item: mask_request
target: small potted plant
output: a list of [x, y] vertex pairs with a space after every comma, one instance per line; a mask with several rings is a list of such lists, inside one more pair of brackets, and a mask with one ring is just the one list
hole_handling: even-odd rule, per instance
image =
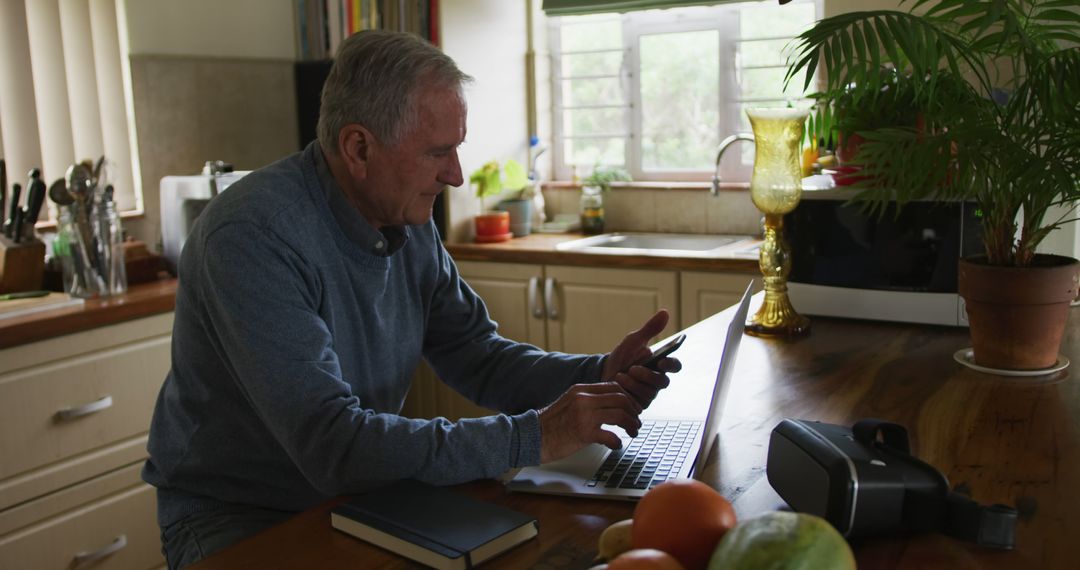
[[580, 204], [581, 223], [583, 234], [599, 234], [604, 232], [604, 214], [602, 194], [609, 191], [612, 183], [618, 181], [630, 181], [631, 177], [626, 171], [620, 168], [596, 165], [589, 176], [582, 180], [582, 192]]
[[[530, 201], [522, 199], [521, 194], [528, 185], [528, 178], [522, 165], [513, 159], [509, 159], [500, 167], [498, 161], [489, 161], [475, 171], [470, 176], [470, 183], [475, 186], [476, 195], [480, 199], [482, 212], [474, 218], [477, 242], [495, 242], [509, 240], [513, 235], [527, 235], [530, 213], [529, 209]], [[502, 203], [504, 210], [487, 210], [484, 206], [484, 199], [501, 195], [504, 189], [518, 192], [517, 197]]]
[[990, 369], [1040, 371], [1055, 366], [1070, 302], [1077, 294], [1078, 260], [1035, 252], [1046, 235], [1076, 217], [1051, 213], [1056, 206], [1067, 212], [1080, 196], [1080, 20], [1059, 1], [914, 0], [910, 11], [884, 10], [846, 13], [821, 20], [797, 39], [795, 60], [788, 68], [788, 80], [805, 71], [807, 87], [818, 67], [827, 77], [818, 104], [853, 109], [879, 95], [889, 77], [911, 77], [911, 101], [920, 117], [914, 125], [879, 125], [852, 112], [844, 128], [864, 139], [852, 160], [861, 169], [855, 199], [881, 214], [912, 200], [927, 198], [975, 202], [980, 213], [984, 254], [960, 260], [958, 288], [969, 317], [975, 363]]

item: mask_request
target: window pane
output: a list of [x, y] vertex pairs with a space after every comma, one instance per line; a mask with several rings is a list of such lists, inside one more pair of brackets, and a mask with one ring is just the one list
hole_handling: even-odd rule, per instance
[[647, 169], [707, 169], [718, 142], [719, 31], [715, 30], [645, 35], [640, 38], [642, 121], [642, 166]]
[[626, 134], [626, 127], [623, 108], [605, 108], [601, 109], [579, 109], [563, 111], [564, 131], [565, 136], [602, 134], [611, 135], [621, 135]]
[[562, 66], [561, 70], [562, 76], [567, 78], [586, 75], [618, 74], [621, 70], [623, 52], [621, 51], [562, 55], [561, 60]]
[[791, 53], [793, 42], [787, 39], [777, 40], [758, 40], [739, 42], [738, 47], [738, 61], [741, 66], [781, 65], [786, 66], [788, 57]]
[[[803, 96], [802, 81], [792, 81], [788, 88], [784, 91], [784, 76], [787, 68], [781, 67], [773, 68], [743, 69], [740, 73], [740, 92], [742, 98], [782, 98], [787, 97], [796, 98]], [[813, 83], [810, 89], [813, 90]]]
[[794, 37], [809, 27], [814, 20], [814, 5], [812, 1], [796, 2], [783, 6], [771, 3], [760, 3], [756, 5], [745, 5], [740, 8], [740, 34], [742, 39], [767, 37]]
[[572, 139], [564, 141], [564, 152], [567, 164], [585, 168], [584, 172], [579, 167], [579, 174], [583, 175], [596, 164], [601, 164], [620, 167], [624, 167], [625, 145], [625, 138], [596, 138], [594, 139]]
[[622, 48], [621, 20], [607, 15], [564, 17], [561, 21], [561, 51], [566, 52], [603, 49]]
[[623, 95], [622, 84], [620, 78], [605, 78], [603, 79], [586, 79], [567, 81], [562, 81], [562, 102], [563, 106], [622, 104], [625, 99]]

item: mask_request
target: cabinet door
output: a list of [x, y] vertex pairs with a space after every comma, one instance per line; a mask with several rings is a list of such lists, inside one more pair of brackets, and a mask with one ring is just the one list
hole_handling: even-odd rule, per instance
[[754, 280], [754, 292], [761, 288], [760, 274], [754, 273], [701, 272], [683, 271], [681, 275], [681, 328], [684, 329], [712, 315], [738, 303], [748, 283]]
[[461, 275], [483, 300], [492, 319], [498, 323], [498, 333], [509, 339], [532, 344], [544, 348], [546, 344], [544, 326], [543, 301], [539, 298], [542, 273], [542, 267], [538, 265], [463, 261], [457, 263]]
[[610, 351], [627, 333], [638, 328], [656, 311], [664, 307], [672, 314], [669, 324], [659, 338], [669, 335], [679, 329], [679, 317], [677, 275], [675, 271], [545, 266], [545, 273], [551, 292], [544, 297], [552, 302], [546, 304], [548, 349], [572, 353], [601, 353]]

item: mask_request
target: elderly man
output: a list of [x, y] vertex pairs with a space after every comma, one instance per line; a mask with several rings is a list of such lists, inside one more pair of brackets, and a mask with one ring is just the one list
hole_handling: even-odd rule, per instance
[[[457, 152], [466, 135], [466, 107], [461, 85], [469, 80], [444, 53], [412, 35], [369, 30], [344, 41], [323, 91], [317, 141], [300, 152], [246, 176], [211, 202], [189, 236], [180, 262], [171, 368], [155, 407], [143, 479], [158, 488], [158, 516], [169, 567], [182, 567], [332, 496], [365, 491], [404, 477], [445, 485], [502, 474], [505, 470], [561, 458], [594, 441], [617, 448], [620, 439], [600, 426], [610, 423], [636, 434], [639, 413], [668, 382], [667, 375], [638, 365], [650, 355], [647, 342], [667, 325], [668, 313], [660, 311], [607, 355], [572, 355], [548, 352], [500, 337], [481, 300], [459, 276], [431, 221], [433, 201], [445, 187], [463, 183]], [[425, 358], [442, 380], [477, 403], [504, 413], [461, 421], [410, 419], [399, 415], [419, 359]], [[660, 369], [677, 371], [678, 361], [666, 358]]]

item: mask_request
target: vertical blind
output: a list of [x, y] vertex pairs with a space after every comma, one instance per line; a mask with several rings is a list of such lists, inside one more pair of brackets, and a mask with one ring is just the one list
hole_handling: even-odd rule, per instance
[[[142, 211], [142, 201], [129, 116], [130, 103], [126, 94], [123, 50], [121, 43], [119, 14], [116, 0], [0, 0], [0, 157], [6, 161], [9, 182], [25, 185], [28, 173], [33, 168], [40, 168], [46, 185], [63, 176], [72, 163], [87, 159], [94, 161], [103, 155], [106, 159], [107, 182], [114, 186], [114, 197], [120, 211]], [[49, 219], [55, 219], [55, 205], [49, 204]]]

